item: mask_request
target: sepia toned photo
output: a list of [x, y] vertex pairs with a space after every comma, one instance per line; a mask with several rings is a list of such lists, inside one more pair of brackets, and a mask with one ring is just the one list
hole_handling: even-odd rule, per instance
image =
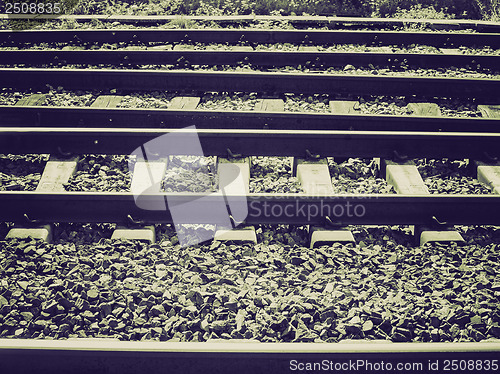
[[0, 373], [486, 373], [500, 372], [500, 1], [494, 0], [109, 0], [0, 0]]

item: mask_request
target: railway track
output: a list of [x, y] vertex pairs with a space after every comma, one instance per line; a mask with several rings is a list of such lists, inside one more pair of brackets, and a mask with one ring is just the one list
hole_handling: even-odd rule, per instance
[[462, 46], [488, 46], [495, 49], [499, 46], [498, 33], [492, 32], [473, 33], [449, 32], [444, 33], [425, 31], [408, 31], [403, 33], [399, 31], [375, 30], [368, 31], [358, 30], [325, 30], [319, 29], [297, 30], [257, 29], [246, 28], [230, 29], [170, 29], [148, 28], [146, 29], [103, 29], [41, 30], [34, 30], [0, 31], [0, 42], [5, 46], [21, 46], [25, 44], [50, 43], [65, 43], [69, 45], [75, 45], [105, 43], [117, 43], [121, 42], [129, 44], [154, 43], [178, 43], [182, 42], [246, 44], [256, 43], [260, 44], [269, 43], [290, 43], [306, 46], [340, 44], [359, 44], [377, 47], [392, 45], [401, 45], [422, 44], [446, 48], [452, 48]]
[[332, 67], [343, 68], [347, 65], [352, 64], [356, 66], [399, 66], [403, 63], [407, 68], [412, 67], [438, 68], [445, 65], [459, 67], [481, 66], [483, 68], [494, 69], [498, 67], [499, 56], [489, 55], [465, 55], [453, 53], [424, 56], [413, 53], [346, 52], [336, 52], [276, 51], [232, 51], [234, 52], [205, 50], [197, 51], [75, 51], [46, 50], [32, 51], [21, 50], [19, 51], [3, 51], [0, 60], [1, 65], [27, 64], [46, 65], [110, 65], [126, 67], [131, 67], [145, 65], [182, 65], [189, 67], [196, 65], [210, 66], [227, 65], [237, 66], [244, 64], [257, 67], [307, 66], [312, 68], [325, 69]]
[[[458, 47], [483, 47], [498, 48], [498, 34], [494, 33], [469, 34], [457, 33], [415, 32], [375, 31], [314, 30], [300, 31], [238, 29], [230, 30], [213, 29], [209, 31], [197, 29], [185, 30], [141, 29], [143, 30], [51, 30], [10, 32], [0, 30], [0, 45], [7, 47], [12, 46], [35, 45], [41, 43], [61, 43], [89, 48], [97, 43], [102, 45], [132, 43], [128, 50], [37, 50], [3, 50], [0, 64], [87, 64], [91, 65], [106, 64], [126, 66], [143, 65], [165, 65], [182, 63], [190, 65], [232, 65], [244, 63], [261, 67], [274, 66], [302, 65], [325, 68], [330, 67], [343, 67], [349, 64], [360, 66], [376, 65], [381, 66], [398, 66], [402, 63], [409, 67], [433, 68], [447, 66], [479, 66], [496, 70], [499, 56], [491, 55], [462, 54]], [[388, 46], [408, 46], [419, 44], [425, 39], [425, 45], [438, 48], [433, 54], [401, 53], [392, 51]], [[316, 46], [328, 47], [342, 44], [366, 46], [364, 52], [320, 51]], [[234, 51], [200, 50], [189, 50], [189, 46], [197, 43], [233, 45]], [[268, 51], [254, 50], [261, 44], [292, 43], [291, 51]], [[149, 50], [130, 50], [134, 46], [146, 48], [150, 44]]]
[[104, 70], [92, 69], [94, 70], [79, 69], [72, 70], [62, 69], [0, 69], [0, 76], [6, 87], [25, 89], [31, 88], [38, 89], [45, 88], [47, 84], [66, 87], [73, 90], [84, 89], [104, 89], [111, 87], [122, 90], [134, 91], [139, 90], [158, 91], [167, 87], [173, 91], [208, 91], [265, 92], [273, 94], [287, 92], [310, 94], [322, 93], [331, 94], [339, 94], [344, 96], [368, 94], [401, 96], [407, 94], [410, 86], [412, 94], [425, 98], [450, 96], [468, 99], [476, 98], [482, 102], [489, 103], [498, 100], [500, 79], [483, 79], [419, 77], [387, 77], [368, 75], [345, 75], [291, 74], [224, 72], [176, 72]]
[[[181, 58], [193, 65], [237, 65], [241, 62], [261, 67], [313, 64], [336, 68], [349, 64], [390, 66], [405, 60], [407, 65], [427, 68], [480, 65], [498, 75], [500, 55], [458, 55], [459, 47], [500, 47], [499, 25], [476, 22], [477, 33], [310, 30], [281, 31], [273, 30], [84, 30], [0, 31], [0, 46], [21, 49], [0, 51], [0, 81], [4, 90], [29, 92], [17, 105], [0, 105], [0, 148], [3, 153], [40, 153], [52, 155], [36, 191], [0, 191], [0, 221], [36, 226], [58, 222], [109, 222], [136, 227], [164, 223], [233, 225], [286, 224], [311, 226], [311, 250], [316, 244], [353, 241], [342, 227], [349, 225], [414, 225], [417, 241], [459, 242], [463, 239], [452, 230], [453, 225], [500, 225], [498, 112], [500, 80], [493, 74], [493, 78], [359, 75], [320, 73], [212, 72], [192, 70], [166, 71], [130, 68], [142, 65], [175, 65]], [[6, 367], [25, 373], [35, 360], [46, 370], [61, 370], [77, 361], [80, 372], [128, 371], [135, 364], [157, 371], [165, 365], [177, 365], [195, 373], [201, 365], [220, 370], [289, 370], [293, 362], [311, 362], [326, 357], [336, 362], [356, 358], [370, 360], [380, 357], [394, 364], [411, 360], [426, 367], [406, 367], [407, 371], [434, 372], [430, 361], [456, 360], [494, 360], [500, 349], [498, 341], [467, 343], [441, 343], [341, 344], [337, 343], [280, 345], [220, 343], [171, 343], [99, 341], [84, 342], [1, 339], [0, 354]], [[208, 194], [162, 192], [156, 183], [168, 169], [167, 155], [193, 155], [186, 145], [196, 136], [205, 156], [217, 156], [219, 179], [232, 182], [231, 167], [244, 177], [236, 183], [222, 184], [227, 191]], [[132, 175], [131, 193], [66, 192], [63, 187], [74, 172], [80, 154], [132, 154], [142, 147]], [[492, 195], [430, 195], [411, 159], [443, 157], [465, 159], [477, 167], [478, 179], [492, 187]], [[326, 157], [379, 158], [378, 164], [398, 194], [357, 195], [332, 193], [331, 177], [326, 166]], [[294, 194], [250, 194], [248, 190], [249, 156], [293, 156], [294, 170], [305, 192]], [[216, 111], [196, 109], [202, 93], [209, 91], [258, 93], [259, 106], [253, 111]], [[399, 95], [411, 98], [412, 116], [364, 115], [356, 112], [356, 101], [364, 95]], [[72, 90], [115, 90], [115, 95], [100, 95], [91, 107], [55, 107], [39, 105], [47, 85]], [[362, 53], [320, 51], [316, 45], [351, 43], [376, 48], [392, 45], [419, 44], [425, 37], [425, 44], [441, 49], [441, 54], [396, 53], [387, 51]], [[125, 109], [116, 107], [124, 94], [135, 92], [166, 91], [178, 93], [168, 109]], [[284, 112], [282, 96], [289, 93], [329, 95], [330, 114]], [[151, 47], [161, 45], [170, 50], [71, 50], [32, 50], [31, 44], [46, 43], [83, 46], [120, 42]], [[438, 99], [453, 99], [476, 103], [483, 114], [482, 118], [443, 117], [434, 102]], [[229, 43], [245, 49], [240, 51], [180, 50], [174, 46], [195, 43]], [[293, 43], [297, 52], [256, 51], [259, 43]], [[256, 240], [252, 227], [233, 231], [236, 236], [214, 235], [220, 240]], [[176, 135], [177, 143], [170, 143], [167, 154], [147, 146], [162, 136]], [[126, 69], [63, 69], [60, 65], [125, 65]], [[411, 332], [396, 328], [384, 336], [395, 341], [411, 341]], [[175, 208], [198, 200], [197, 214], [186, 219]], [[493, 327], [485, 328], [482, 337], [498, 337], [498, 321], [490, 318]], [[470, 22], [437, 23], [436, 27], [472, 27]], [[247, 213], [243, 218], [234, 214], [234, 206], [244, 207]], [[491, 299], [498, 298], [497, 283], [491, 283]], [[333, 27], [341, 21], [325, 17], [324, 22]], [[217, 216], [221, 205], [232, 216]], [[143, 22], [158, 22], [169, 18], [150, 17]], [[124, 17], [106, 17], [106, 21], [126, 21]], [[241, 367], [250, 357], [255, 359], [252, 365]], [[141, 238], [154, 241], [151, 231]], [[359, 338], [362, 330], [360, 326], [354, 335]], [[31, 331], [32, 324], [26, 323], [26, 331]], [[58, 330], [59, 337], [69, 337]], [[355, 26], [358, 20], [347, 20]], [[192, 359], [192, 366], [183, 360]]]

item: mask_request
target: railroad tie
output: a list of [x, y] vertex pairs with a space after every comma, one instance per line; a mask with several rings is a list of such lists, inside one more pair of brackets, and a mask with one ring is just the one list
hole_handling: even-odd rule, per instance
[[[477, 168], [477, 179], [482, 183], [486, 185], [490, 186], [495, 194], [500, 194], [500, 161], [492, 159], [487, 163], [480, 161], [474, 161]], [[500, 118], [500, 105], [478, 105], [478, 108], [482, 114], [483, 117], [490, 118]]]
[[413, 115], [418, 116], [428, 116], [437, 117], [441, 116], [441, 112], [438, 105], [434, 103], [427, 103], [423, 102], [421, 103], [409, 103], [407, 107], [408, 111]]
[[458, 48], [439, 48], [439, 49], [443, 54], [450, 55], [463, 55], [461, 50]]
[[168, 107], [168, 109], [175, 110], [181, 109], [192, 110], [196, 109], [200, 101], [200, 97], [181, 96], [177, 96], [179, 97], [174, 97], [171, 101]]
[[43, 104], [45, 100], [46, 95], [44, 94], [32, 94], [22, 98], [14, 104], [17, 106], [38, 106]]
[[[305, 193], [309, 195], [319, 196], [323, 195], [326, 196], [333, 195], [334, 192], [326, 158], [315, 161], [301, 159], [295, 158], [294, 163], [296, 166], [296, 173], [297, 177], [300, 182]], [[342, 242], [346, 243], [355, 241], [351, 231], [340, 226], [334, 229], [317, 226], [309, 226], [310, 248], [317, 246], [326, 245], [330, 243]]]
[[283, 112], [284, 110], [284, 102], [282, 99], [268, 98], [264, 98], [266, 99], [261, 99], [257, 100], [254, 110], [258, 111], [277, 112]]
[[[65, 192], [64, 184], [75, 174], [79, 157], [72, 157], [65, 159], [51, 155], [44, 169], [41, 177], [36, 189], [37, 192]], [[38, 225], [31, 227], [15, 227], [8, 232], [5, 239], [15, 239], [28, 238], [40, 239], [49, 243], [52, 239], [52, 224], [46, 224], [44, 225]], [[19, 106], [37, 106], [42, 104], [45, 100], [45, 94], [32, 94], [21, 99], [14, 105]]]
[[194, 50], [195, 48], [195, 46], [193, 45], [181, 43], [174, 45], [173, 50], [176, 51], [190, 50]]
[[359, 112], [358, 108], [359, 106], [359, 102], [357, 101], [349, 100], [351, 101], [343, 100], [331, 100], [330, 102], [329, 100], [330, 111], [335, 114], [358, 114]]
[[160, 51], [171, 50], [173, 49], [173, 45], [171, 44], [160, 44], [162, 45], [158, 45], [147, 47], [147, 50]]
[[[222, 185], [224, 195], [247, 195], [249, 192], [250, 168], [250, 160], [247, 156], [246, 158], [234, 158], [228, 159], [222, 158], [218, 158], [217, 162], [217, 166], [219, 182], [219, 189]], [[237, 229], [224, 227], [217, 227], [214, 240], [221, 241], [228, 241], [249, 242], [258, 243], [254, 226], [245, 226]], [[254, 110], [261, 111], [284, 111], [284, 102], [280, 99], [259, 99]], [[238, 168], [240, 178], [234, 178], [236, 168]], [[233, 222], [233, 224], [239, 224], [239, 222]]]
[[[326, 158], [321, 158], [317, 160], [294, 158], [293, 170], [306, 193], [317, 196], [325, 195], [326, 196], [335, 194]], [[309, 226], [310, 240], [310, 248], [337, 242], [341, 242], [346, 243], [351, 242], [355, 242], [352, 232], [339, 226], [334, 229], [317, 226]], [[348, 114], [354, 112], [357, 101], [330, 101], [330, 109], [333, 113], [340, 114]]]
[[252, 52], [254, 50], [252, 46], [238, 45], [230, 47], [232, 48], [230, 49], [235, 52]]
[[91, 107], [98, 108], [114, 108], [118, 106], [122, 100], [123, 98], [122, 96], [114, 95], [101, 95], [96, 98], [96, 99], [91, 105]]
[[[413, 162], [395, 162], [387, 160], [383, 160], [381, 164], [382, 171], [385, 172], [387, 183], [394, 187], [397, 193], [409, 195], [426, 195], [430, 194], [417, 168]], [[444, 225], [439, 225], [438, 221], [439, 217], [436, 217], [437, 228], [429, 227], [413, 227], [415, 238], [419, 238], [420, 245], [430, 242], [464, 242], [462, 236], [454, 229]], [[438, 105], [434, 103], [410, 103], [408, 108], [412, 115], [425, 116], [440, 116], [441, 114]]]
[[[219, 183], [219, 188], [226, 197], [231, 195], [242, 196], [249, 194], [250, 166], [250, 160], [247, 156], [246, 158], [234, 159], [217, 158], [217, 168]], [[217, 226], [215, 231], [214, 240], [221, 241], [233, 241], [258, 243], [254, 226], [246, 226], [235, 228], [223, 227]], [[232, 219], [232, 224], [236, 226], [240, 223]], [[231, 209], [231, 205], [228, 207]]]
[[[249, 193], [250, 167], [250, 159], [248, 158], [234, 158], [230, 159], [218, 158], [217, 166], [219, 181], [219, 186], [224, 186], [224, 194], [228, 195], [232, 194], [237, 195], [245, 195]], [[217, 227], [214, 239], [220, 241], [228, 241], [249, 242], [258, 243], [254, 226], [246, 226], [237, 229], [231, 228]], [[284, 112], [284, 101], [281, 99], [266, 98], [264, 99], [259, 99], [255, 107], [255, 111]], [[233, 181], [235, 168], [239, 168], [239, 175], [243, 177]], [[237, 225], [240, 222], [232, 222]]]
[[298, 51], [305, 52], [318, 52], [318, 50], [317, 46], [305, 45], [301, 45], [298, 47]]
[[[169, 162], [169, 158], [161, 158], [155, 161], [151, 161], [145, 160], [137, 161], [134, 167], [131, 184], [131, 191], [136, 195], [160, 193], [162, 188], [161, 183], [164, 178]], [[127, 227], [118, 227], [112, 235], [112, 239], [122, 239], [145, 240], [154, 243], [156, 239], [155, 229], [155, 225], [143, 226], [139, 226], [135, 228]], [[175, 97], [170, 101], [169, 109], [177, 110], [178, 109], [187, 109], [191, 110], [196, 108], [200, 100], [198, 97]]]
[[[155, 233], [154, 226], [149, 226], [137, 228], [132, 228], [118, 225], [112, 235], [111, 239], [116, 240], [120, 239], [129, 240], [143, 240], [153, 242], [155, 241]], [[148, 168], [149, 164], [144, 167], [144, 163], [138, 162], [135, 166], [134, 172], [131, 184], [131, 191], [145, 191], [149, 186], [149, 176], [155, 175], [155, 166]], [[91, 105], [91, 107], [98, 108], [113, 108], [117, 107], [124, 97], [116, 95], [99, 95]]]

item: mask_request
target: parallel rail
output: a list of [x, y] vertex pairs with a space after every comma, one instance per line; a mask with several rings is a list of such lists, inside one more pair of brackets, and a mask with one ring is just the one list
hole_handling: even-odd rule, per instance
[[67, 89], [107, 89], [156, 91], [158, 90], [245, 92], [290, 93], [311, 93], [365, 95], [417, 95], [427, 97], [447, 97], [474, 98], [484, 103], [497, 103], [500, 98], [500, 79], [485, 79], [392, 76], [333, 74], [309, 74], [222, 72], [164, 71], [143, 70], [67, 69], [6, 69], [0, 69], [0, 80], [4, 88], [29, 89], [45, 89], [47, 84], [57, 87], [61, 86]]
[[386, 370], [391, 365], [392, 370], [396, 370], [398, 364], [409, 364], [404, 372], [411, 373], [432, 373], [435, 368], [443, 368], [446, 360], [468, 361], [472, 360], [492, 361], [496, 359], [500, 350], [500, 344], [492, 342], [486, 343], [380, 343], [376, 344], [358, 341], [354, 344], [328, 343], [324, 344], [306, 343], [283, 343], [221, 342], [187, 343], [155, 342], [121, 342], [114, 340], [66, 340], [62, 341], [9, 339], [0, 339], [0, 358], [5, 372], [16, 373], [32, 373], [35, 366], [37, 372], [68, 372], [86, 374], [91, 373], [125, 374], [140, 371], [152, 373], [164, 373], [167, 367], [169, 372], [195, 373], [206, 372], [231, 373], [287, 373], [299, 363], [320, 363], [325, 359], [328, 369], [331, 361], [334, 371], [339, 372], [354, 365], [360, 372], [365, 372], [367, 363], [379, 365], [384, 361]]
[[367, 131], [449, 132], [496, 133], [500, 132], [500, 120], [493, 118], [450, 117], [401, 116], [395, 115], [345, 114], [290, 112], [241, 111], [207, 110], [198, 109], [194, 110], [127, 108], [60, 107], [46, 106], [10, 106], [0, 105], [0, 126], [9, 127], [37, 127], [35, 126], [86, 128], [168, 128], [172, 129], [194, 126], [198, 129], [236, 129], [275, 130], [308, 130]]
[[461, 46], [488, 46], [492, 48], [500, 48], [500, 33], [453, 33], [423, 32], [373, 31], [317, 30], [282, 30], [230, 29], [173, 29], [169, 30], [161, 29], [101, 29], [91, 30], [71, 29], [69, 30], [46, 30], [0, 31], [0, 45], [9, 45], [45, 43], [68, 43], [72, 44], [99, 43], [178, 43], [182, 42], [199, 43], [227, 43], [231, 44], [246, 43], [282, 43], [331, 45], [336, 44], [358, 44], [376, 46], [421, 44], [438, 47], [455, 48]]
[[0, 132], [0, 149], [5, 153], [110, 154], [129, 154], [138, 147], [160, 136], [175, 133], [179, 140], [179, 146], [169, 147], [169, 154], [190, 155], [184, 146], [190, 142], [193, 136], [198, 136], [205, 155], [228, 157], [232, 154], [238, 154], [244, 157], [251, 156], [287, 156], [306, 157], [308, 153], [324, 157], [359, 157], [363, 158], [378, 157], [392, 159], [398, 155], [405, 158], [427, 157], [436, 158], [448, 157], [453, 158], [490, 159], [500, 156], [498, 146], [500, 138], [500, 133], [456, 133], [372, 131], [344, 131], [296, 130], [292, 132], [285, 130], [184, 129], [102, 128], [73, 128], [1, 127]]
[[[438, 222], [445, 222], [451, 225], [500, 225], [500, 196], [492, 195], [425, 195], [421, 196], [403, 195], [357, 194], [320, 195], [267, 193], [268, 194], [231, 195], [231, 203], [235, 206], [247, 205], [249, 211], [244, 223], [251, 225], [266, 224], [327, 225], [327, 215], [333, 223], [340, 225], [358, 224], [398, 225], [434, 225]], [[222, 205], [230, 209], [229, 203], [225, 202], [225, 196], [220, 193], [205, 194], [199, 193], [169, 193], [147, 194], [135, 197], [132, 193], [78, 192], [51, 193], [1, 191], [0, 202], [3, 208], [0, 212], [0, 221], [32, 223], [41, 222], [112, 222], [126, 224], [134, 222], [144, 224], [173, 223], [171, 209], [196, 201], [198, 214], [195, 218], [189, 217], [189, 221], [182, 221], [183, 217], [176, 217], [175, 224], [222, 224], [214, 216], [214, 212], [220, 211]], [[143, 208], [148, 206], [150, 210], [142, 209], [136, 205], [136, 197]]]
[[39, 66], [46, 64], [58, 64], [93, 65], [106, 64], [119, 66], [148, 65], [176, 65], [180, 63], [189, 63], [189, 65], [203, 65], [207, 66], [222, 65], [235, 65], [244, 63], [262, 67], [280, 67], [285, 66], [308, 65], [322, 67], [343, 67], [349, 64], [356, 66], [390, 66], [400, 64], [404, 62], [407, 66], [425, 68], [441, 68], [449, 66], [461, 67], [466, 66], [478, 66], [495, 70], [500, 70], [500, 55], [483, 55], [445, 54], [393, 53], [363, 52], [316, 52], [294, 51], [212, 51], [208, 50], [184, 51], [105, 50], [101, 51], [83, 50], [66, 51], [56, 50], [9, 50], [0, 52], [0, 65], [18, 64]]

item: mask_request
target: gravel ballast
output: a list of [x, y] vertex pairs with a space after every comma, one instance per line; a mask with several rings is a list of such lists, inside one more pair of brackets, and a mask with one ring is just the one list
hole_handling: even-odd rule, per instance
[[0, 190], [5, 191], [31, 191], [35, 190], [37, 186], [46, 163], [48, 159], [48, 155], [29, 154], [27, 155], [0, 155]]
[[431, 194], [491, 194], [491, 188], [480, 183], [476, 178], [476, 171], [470, 167], [468, 160], [432, 159], [417, 159], [415, 162], [420, 173]]
[[297, 178], [292, 175], [291, 165], [292, 161], [290, 157], [252, 157], [250, 175], [250, 193], [264, 193], [268, 192], [281, 193], [296, 193], [303, 192], [301, 185]]
[[289, 94], [285, 94], [284, 109], [285, 111], [296, 112], [307, 112], [326, 113], [330, 113], [329, 100], [329, 95], [322, 94], [308, 95], [302, 95], [304, 94], [297, 95]]
[[79, 160], [76, 172], [64, 186], [67, 191], [83, 191], [94, 192], [98, 191], [107, 192], [126, 192], [130, 190], [131, 174], [128, 167], [128, 156], [91, 155], [85, 155]]
[[314, 249], [281, 244], [233, 245], [218, 242], [183, 249], [165, 238], [160, 244], [148, 245], [135, 242], [102, 240], [98, 245], [46, 244], [33, 241], [0, 242], [1, 259], [0, 316], [3, 337], [24, 338], [113, 337], [123, 340], [202, 341], [219, 338], [253, 339], [265, 342], [335, 342], [347, 339], [385, 339], [393, 341], [477, 341], [500, 336], [500, 316], [496, 302], [500, 289], [495, 267], [498, 262], [498, 244], [490, 243], [485, 245], [405, 247], [390, 239], [391, 231], [385, 230], [391, 245], [383, 246], [366, 242], [354, 246], [337, 244]]
[[230, 110], [249, 111], [254, 109], [257, 103], [257, 93], [234, 93], [230, 94], [226, 93], [205, 93], [201, 98], [200, 102], [197, 107], [197, 109], [204, 110]]
[[123, 96], [122, 101], [118, 104], [117, 108], [146, 108], [167, 109], [173, 97], [177, 96], [176, 93], [166, 92], [153, 92], [151, 93], [141, 92], [139, 93], [134, 93], [127, 95]]
[[162, 182], [162, 190], [166, 192], [195, 192], [202, 193], [214, 192], [218, 190], [218, 180], [215, 172], [216, 166], [215, 167], [216, 157], [182, 156], [172, 156], [168, 169], [166, 171], [165, 176]]
[[377, 169], [374, 160], [366, 159], [349, 158], [348, 160], [340, 162], [336, 162], [334, 158], [328, 158], [328, 163], [334, 189], [334, 193], [341, 194], [345, 193], [368, 194], [380, 193], [385, 194], [395, 193], [393, 187], [387, 184], [385, 180], [377, 177]]

